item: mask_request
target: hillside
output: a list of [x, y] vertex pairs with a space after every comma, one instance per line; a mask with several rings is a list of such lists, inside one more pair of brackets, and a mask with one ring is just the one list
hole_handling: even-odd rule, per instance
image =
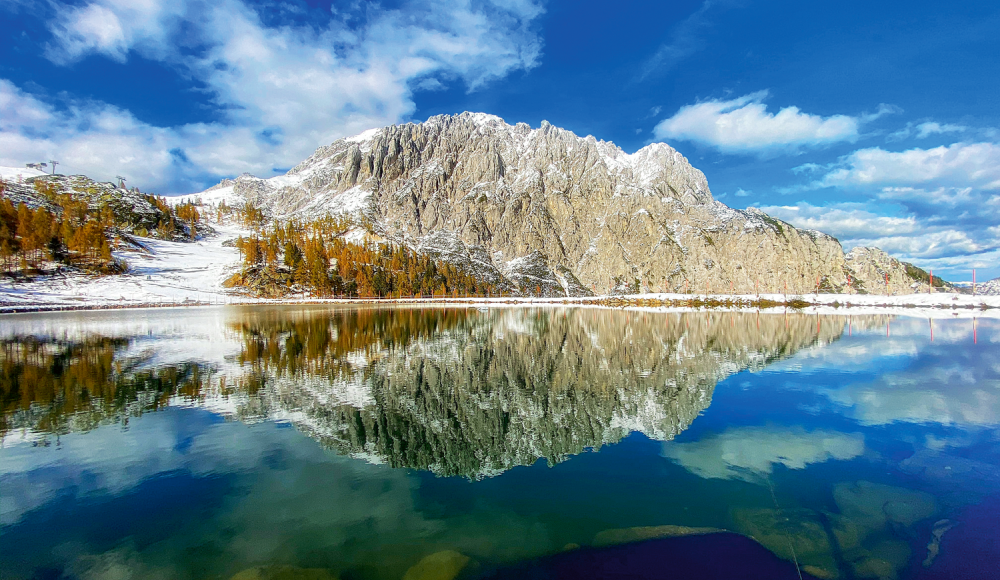
[[389, 126], [325, 145], [285, 175], [263, 180], [246, 174], [188, 198], [231, 205], [250, 203], [262, 207], [270, 218], [307, 220], [330, 214], [348, 214], [365, 223], [380, 238], [445, 260], [483, 279], [504, 281], [523, 292], [540, 288], [545, 296], [557, 296], [649, 291], [768, 292], [847, 292], [849, 288], [869, 292], [885, 292], [902, 293], [928, 290], [928, 284], [915, 269], [874, 249], [861, 249], [846, 255], [837, 239], [817, 231], [798, 229], [755, 209], [735, 210], [713, 199], [705, 176], [669, 145], [657, 142], [628, 155], [614, 144], [571, 133], [546, 123], [536, 130], [525, 124], [509, 125], [497, 117], [476, 112], [434, 117], [423, 123]]
[[164, 240], [193, 240], [213, 231], [200, 223], [199, 211], [192, 204], [172, 206], [164, 199], [108, 183], [97, 182], [85, 176], [46, 175], [29, 169], [27, 174], [3, 167], [0, 174], [12, 179], [0, 179], [0, 256], [4, 272], [11, 275], [43, 275], [66, 271], [86, 271], [91, 273], [116, 274], [127, 270], [127, 265], [120, 255], [115, 256], [113, 250], [147, 251], [147, 247], [140, 238], [158, 238]]

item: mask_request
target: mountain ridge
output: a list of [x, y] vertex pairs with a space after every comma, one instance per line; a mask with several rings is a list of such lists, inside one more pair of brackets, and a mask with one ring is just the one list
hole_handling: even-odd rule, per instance
[[865, 261], [870, 251], [849, 261], [838, 240], [819, 231], [800, 229], [755, 209], [733, 209], [713, 198], [704, 173], [692, 166], [684, 156], [665, 143], [653, 143], [629, 155], [612, 143], [578, 135], [544, 122], [536, 130], [523, 123], [510, 125], [494, 115], [467, 112], [457, 115], [438, 115], [425, 122], [386, 126], [324, 145], [284, 175], [265, 179], [242, 175], [195, 195], [207, 201], [261, 205], [275, 219], [309, 219], [328, 214], [349, 214], [364, 220], [377, 236], [459, 265], [484, 278], [503, 279], [521, 291], [551, 296], [640, 291], [773, 292], [847, 291], [849, 287], [910, 293], [928, 286], [897, 260]]

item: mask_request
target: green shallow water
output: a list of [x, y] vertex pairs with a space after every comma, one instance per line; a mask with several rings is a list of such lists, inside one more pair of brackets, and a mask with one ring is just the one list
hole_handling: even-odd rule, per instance
[[570, 308], [452, 309], [261, 307], [5, 316], [0, 325], [3, 446], [0, 451], [0, 574], [4, 578], [227, 578], [256, 565], [308, 568], [344, 578], [400, 579], [425, 556], [449, 549], [468, 558], [467, 577], [561, 552], [568, 543], [585, 546], [663, 535], [666, 530], [621, 530], [649, 526], [709, 527], [751, 535], [775, 554], [822, 578], [976, 578], [969, 559], [1000, 568], [1000, 535], [987, 522], [1000, 511], [1000, 335], [996, 321], [729, 313], [660, 313]]

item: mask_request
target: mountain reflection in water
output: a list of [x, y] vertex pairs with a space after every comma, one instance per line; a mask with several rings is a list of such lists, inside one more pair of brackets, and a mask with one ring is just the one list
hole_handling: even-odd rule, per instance
[[988, 320], [955, 320], [714, 312], [673, 313], [587, 308], [422, 308], [270, 306], [262, 307], [36, 314], [3, 317], [0, 331], [0, 578], [109, 578], [418, 580], [424, 578], [505, 578], [634, 574], [644, 577], [763, 577], [912, 580], [983, 578], [1000, 567], [1000, 365], [1000, 323]]
[[[745, 369], [760, 369], [807, 346], [837, 340], [846, 324], [846, 318], [720, 313], [657, 316], [651, 325], [647, 314], [597, 309], [377, 309], [276, 308], [239, 310], [227, 315], [219, 339], [233, 345], [230, 355], [207, 362], [199, 351], [175, 353], [173, 362], [164, 362], [142, 336], [105, 336], [85, 331], [71, 338], [44, 335], [12, 336], [1, 342], [2, 434], [41, 438], [116, 423], [173, 404], [203, 406], [244, 422], [288, 421], [326, 447], [374, 462], [478, 479], [544, 458], [551, 464], [638, 432], [657, 440], [672, 440], [709, 405], [716, 382]], [[854, 321], [855, 326], [882, 323], [878, 316]]]

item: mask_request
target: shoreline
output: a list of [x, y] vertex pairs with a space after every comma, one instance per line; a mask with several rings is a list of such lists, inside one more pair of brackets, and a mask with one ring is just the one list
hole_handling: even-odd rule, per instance
[[116, 301], [87, 300], [77, 304], [61, 301], [46, 302], [0, 303], [0, 315], [60, 312], [236, 306], [333, 305], [466, 306], [566, 306], [635, 309], [646, 311], [685, 311], [694, 312], [717, 311], [756, 311], [769, 313], [794, 312], [813, 314], [831, 314], [878, 313], [907, 315], [1000, 318], [1000, 296], [977, 296], [947, 293], [933, 294], [911, 294], [895, 296], [873, 295], [818, 294], [787, 296], [783, 294], [739, 295], [701, 294], [697, 295], [659, 293], [578, 297], [492, 297], [384, 298], [336, 298], [260, 299], [241, 296], [208, 293], [211, 300], [188, 300], [176, 302]]

